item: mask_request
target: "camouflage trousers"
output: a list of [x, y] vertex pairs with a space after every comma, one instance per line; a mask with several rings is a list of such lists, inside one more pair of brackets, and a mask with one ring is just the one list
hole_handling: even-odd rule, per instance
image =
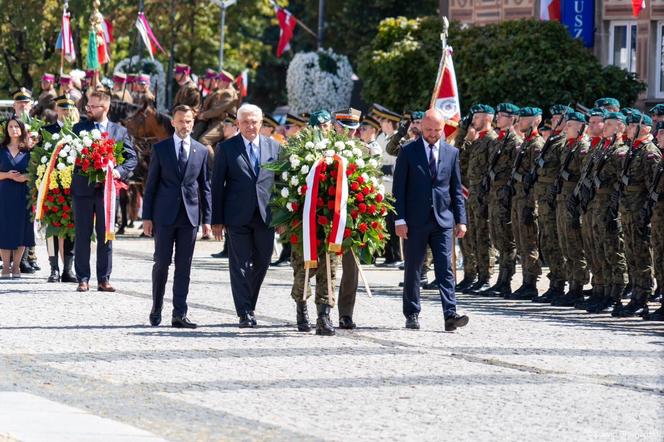
[[[646, 299], [652, 293], [653, 285], [653, 264], [650, 237], [644, 238], [636, 232], [636, 227], [639, 217], [639, 210], [635, 210], [627, 200], [627, 206], [621, 205], [620, 214], [624, 233], [625, 249], [625, 254], [629, 273], [631, 277], [633, 296], [637, 300]], [[627, 199], [623, 196], [623, 200]]]
[[515, 273], [516, 251], [516, 245], [511, 224], [511, 214], [508, 207], [500, 203], [505, 201], [506, 198], [510, 198], [509, 194], [510, 190], [506, 185], [498, 186], [494, 183], [489, 194], [488, 204], [489, 218], [489, 227], [492, 240], [499, 254], [499, 265], [500, 269], [506, 272], [510, 278]]
[[536, 277], [541, 275], [541, 265], [539, 261], [539, 257], [538, 240], [539, 232], [537, 212], [537, 205], [534, 200], [524, 195], [521, 184], [521, 189], [517, 190], [517, 194], [512, 199], [512, 211], [511, 215], [512, 229], [522, 266], [522, 271], [524, 278], [529, 277]]
[[664, 289], [664, 201], [659, 201], [653, 209], [652, 224], [652, 236], [651, 240], [653, 253], [654, 273], [657, 285], [660, 289]]
[[609, 203], [609, 198], [608, 194], [597, 194], [594, 198], [588, 210], [591, 214], [592, 222], [592, 228], [596, 239], [598, 262], [601, 268], [602, 278], [603, 282], [607, 285], [611, 284], [625, 286], [627, 282], [627, 269], [624, 251], [624, 244], [621, 232], [609, 232], [607, 228], [606, 216]]
[[[472, 279], [477, 276], [477, 263], [474, 243], [469, 236], [460, 240], [460, 247], [463, 258], [464, 277], [467, 277]], [[471, 215], [471, 210], [466, 201], [467, 221], [472, 224]]]
[[588, 266], [592, 276], [592, 287], [604, 287], [605, 285], [604, 276], [601, 269], [601, 259], [599, 253], [599, 235], [593, 228], [593, 212], [589, 210], [581, 216], [581, 233]]
[[495, 252], [492, 245], [488, 220], [489, 216], [486, 201], [483, 205], [478, 202], [477, 196], [479, 193], [479, 185], [477, 186], [472, 186], [470, 190], [470, 196], [468, 200], [469, 211], [471, 215], [470, 224], [468, 231], [468, 235], [473, 243], [476, 255], [478, 274], [480, 279], [487, 280], [492, 276], [495, 263]]
[[560, 249], [565, 262], [565, 273], [569, 282], [574, 282], [584, 285], [588, 280], [588, 273], [581, 228], [580, 224], [575, 227], [568, 213], [566, 206], [566, 202], [570, 192], [563, 191], [557, 198], [556, 205], [556, 213], [557, 229]]
[[[328, 295], [326, 261], [324, 252], [319, 252], [318, 261], [318, 267], [309, 269], [309, 280], [315, 275], [316, 284], [315, 288], [316, 292], [315, 300], [315, 304], [335, 306], [335, 284], [337, 261], [337, 254], [330, 253], [332, 291], [328, 299]], [[291, 255], [291, 266], [293, 269], [293, 285], [291, 291], [291, 296], [297, 303], [307, 299], [311, 296], [311, 285], [308, 286], [306, 297], [304, 295], [305, 272], [302, 252], [293, 247]]]
[[542, 254], [543, 259], [549, 267], [549, 274], [547, 275], [551, 283], [557, 285], [563, 285], [567, 278], [563, 256], [559, 246], [556, 211], [548, 205], [545, 198], [548, 187], [548, 183], [546, 186], [538, 183], [533, 190], [535, 199], [537, 200], [539, 227], [540, 250]]

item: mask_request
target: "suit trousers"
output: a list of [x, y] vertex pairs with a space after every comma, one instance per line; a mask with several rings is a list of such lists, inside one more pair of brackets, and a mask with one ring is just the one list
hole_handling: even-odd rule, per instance
[[197, 226], [193, 226], [189, 220], [183, 204], [179, 210], [176, 222], [172, 225], [163, 225], [155, 224], [154, 229], [155, 250], [153, 258], [154, 262], [152, 272], [152, 291], [154, 308], [161, 310], [163, 302], [169, 269], [173, 255], [173, 251], [175, 247], [175, 265], [173, 289], [173, 317], [184, 317], [187, 313], [187, 298], [189, 289], [191, 268], [197, 233]]
[[112, 241], [105, 242], [105, 222], [103, 196], [103, 190], [99, 187], [92, 196], [73, 196], [73, 203], [75, 230], [75, 271], [79, 282], [88, 282], [91, 276], [90, 263], [90, 251], [93, 228], [96, 235], [97, 248], [96, 273], [98, 282], [108, 282], [112, 269]]
[[237, 315], [242, 316], [255, 310], [261, 286], [267, 272], [273, 250], [275, 231], [264, 222], [257, 206], [252, 217], [248, 224], [240, 226], [227, 226], [227, 239], [229, 243], [229, 267], [232, 293]]
[[421, 312], [420, 297], [420, 281], [422, 265], [425, 259], [427, 246], [431, 248], [433, 256], [435, 278], [442, 304], [445, 319], [456, 314], [455, 284], [452, 263], [453, 228], [440, 228], [431, 212], [430, 218], [426, 225], [420, 227], [408, 229], [408, 239], [405, 243], [405, 253], [407, 257], [405, 264], [403, 299], [403, 312], [405, 316]]

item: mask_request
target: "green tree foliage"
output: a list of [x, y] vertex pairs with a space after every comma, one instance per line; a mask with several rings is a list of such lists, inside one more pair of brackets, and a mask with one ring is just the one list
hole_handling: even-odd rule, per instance
[[[458, 23], [451, 23], [448, 44], [454, 48], [454, 61], [462, 108], [467, 109], [475, 102], [495, 103], [510, 101], [520, 105], [537, 105], [546, 110], [553, 103], [573, 103], [592, 104], [596, 98], [603, 96], [615, 96], [626, 106], [634, 103], [645, 86], [635, 75], [614, 67], [602, 67], [595, 57], [578, 41], [571, 38], [565, 28], [557, 22], [543, 22], [536, 20], [520, 20], [461, 29]], [[441, 22], [438, 17], [426, 17], [411, 19], [399, 17], [382, 20], [376, 36], [360, 57], [359, 72], [364, 82], [364, 98], [368, 101], [376, 101], [398, 110], [427, 107], [431, 97], [441, 52], [440, 38]]]

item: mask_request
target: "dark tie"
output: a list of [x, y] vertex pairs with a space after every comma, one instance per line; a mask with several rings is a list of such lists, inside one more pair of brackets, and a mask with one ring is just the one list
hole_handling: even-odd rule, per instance
[[254, 146], [252, 142], [250, 142], [249, 145], [249, 149], [250, 159], [253, 165], [254, 169], [255, 175], [258, 176], [260, 171], [260, 167], [258, 159], [254, 151]]
[[436, 148], [436, 146], [432, 144], [429, 144], [429, 150], [430, 148], [429, 157], [429, 167], [432, 179], [432, 180], [436, 178], [437, 172], [437, 167], [436, 160], [434, 155], [434, 151]]
[[181, 176], [183, 176], [186, 168], [187, 162], [187, 153], [185, 149], [185, 144], [183, 139], [181, 142], [178, 159], [178, 169]]
[[95, 128], [100, 131], [101, 131], [101, 128], [99, 123], [97, 122], [93, 123], [95, 124]]

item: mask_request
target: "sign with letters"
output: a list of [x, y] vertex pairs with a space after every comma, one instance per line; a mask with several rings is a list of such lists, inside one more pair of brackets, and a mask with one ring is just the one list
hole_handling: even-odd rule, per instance
[[585, 47], [590, 48], [594, 46], [594, 26], [595, 4], [595, 0], [561, 0], [561, 22], [568, 30], [572, 37], [583, 41]]

